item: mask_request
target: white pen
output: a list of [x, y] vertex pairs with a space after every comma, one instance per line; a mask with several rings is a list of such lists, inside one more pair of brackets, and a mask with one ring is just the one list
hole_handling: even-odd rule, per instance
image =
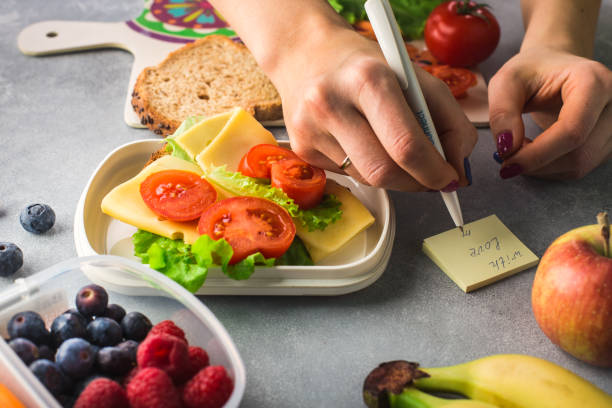
[[[446, 159], [428, 108], [418, 81], [416, 77], [412, 63], [408, 55], [396, 20], [388, 0], [366, 0], [365, 9], [380, 46], [387, 62], [396, 75], [404, 92], [408, 103], [425, 134], [445, 160]], [[456, 192], [441, 192], [442, 197], [451, 216], [456, 226], [462, 229], [464, 223], [458, 197]]]

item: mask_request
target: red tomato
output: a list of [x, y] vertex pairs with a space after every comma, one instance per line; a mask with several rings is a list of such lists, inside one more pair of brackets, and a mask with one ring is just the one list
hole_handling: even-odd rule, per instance
[[282, 189], [288, 196], [292, 198], [299, 207], [303, 209], [308, 209], [314, 207], [321, 201], [326, 183], [326, 176], [324, 171], [320, 168], [314, 167], [299, 159], [287, 159], [273, 164], [271, 168], [271, 186]]
[[447, 84], [455, 98], [461, 98], [466, 96], [466, 91], [472, 86], [476, 85], [476, 77], [469, 69], [450, 67], [446, 65], [434, 65], [427, 67], [422, 67], [427, 71]]
[[205, 209], [200, 218], [198, 228], [199, 234], [205, 234], [215, 240], [224, 239], [230, 244], [234, 251], [230, 264], [237, 263], [251, 254], [258, 252], [269, 258], [281, 256], [290, 246], [294, 238], [296, 230], [290, 215], [285, 209], [270, 201], [258, 197], [237, 196], [219, 201]]
[[484, 6], [471, 1], [462, 1], [456, 0], [442, 3], [433, 10], [426, 22], [424, 33], [426, 45], [431, 52], [440, 62], [453, 66], [467, 67], [475, 65], [485, 60], [495, 49], [500, 39], [500, 30], [498, 22], [491, 12]]
[[195, 173], [179, 170], [164, 170], [150, 175], [140, 184], [140, 193], [146, 205], [156, 214], [166, 219], [174, 221], [188, 221], [198, 219], [204, 209], [216, 201], [217, 193], [212, 185]]
[[260, 144], [251, 148], [247, 153], [240, 161], [238, 171], [247, 176], [259, 178], [270, 178], [270, 166], [279, 161], [289, 158], [298, 158], [296, 154], [289, 150], [279, 146], [268, 144]]

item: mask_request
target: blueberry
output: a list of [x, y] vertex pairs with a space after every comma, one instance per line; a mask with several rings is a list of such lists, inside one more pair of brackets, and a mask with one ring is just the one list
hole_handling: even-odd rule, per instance
[[51, 326], [51, 335], [55, 346], [58, 347], [67, 339], [76, 337], [85, 338], [87, 335], [86, 327], [83, 323], [82, 319], [71, 313], [64, 313], [55, 318]]
[[21, 268], [23, 264], [23, 254], [20, 248], [14, 244], [9, 242], [0, 242], [0, 276], [7, 277], [11, 275]]
[[34, 343], [27, 339], [23, 338], [15, 338], [8, 343], [13, 350], [20, 358], [26, 365], [30, 365], [34, 361], [38, 359], [40, 355], [38, 347]]
[[127, 339], [138, 341], [142, 341], [146, 336], [150, 330], [153, 326], [149, 319], [146, 316], [139, 312], [130, 312], [123, 318], [121, 322], [121, 326], [123, 330], [123, 336]]
[[23, 228], [30, 232], [37, 234], [41, 234], [49, 230], [54, 225], [56, 218], [55, 214], [51, 207], [45, 204], [31, 204], [22, 210], [20, 217], [20, 222]]
[[49, 346], [43, 344], [38, 348], [39, 350], [39, 358], [44, 359], [50, 360], [51, 361], [55, 361], [55, 350]]
[[15, 314], [9, 321], [7, 329], [11, 339], [19, 337], [23, 337], [28, 339], [35, 343], [36, 345], [49, 344], [50, 339], [50, 335], [46, 328], [43, 320], [38, 313], [31, 311], [26, 311]]
[[58, 396], [60, 394], [69, 387], [69, 381], [63, 373], [59, 366], [55, 363], [45, 359], [40, 359], [33, 362], [29, 367], [32, 372], [51, 393]]
[[117, 345], [118, 348], [126, 350], [128, 352], [133, 363], [136, 363], [137, 351], [137, 350], [139, 343], [133, 340], [127, 340], [123, 342], [122, 342]]
[[78, 311], [76, 308], [71, 308], [62, 313], [65, 314], [67, 313], [75, 315], [81, 322], [84, 327], [86, 327], [89, 322], [93, 320], [91, 318], [87, 318], [80, 313]]
[[117, 322], [112, 319], [105, 317], [99, 317], [88, 324], [87, 328], [88, 338], [92, 344], [102, 347], [109, 346], [113, 346], [121, 342], [123, 335], [121, 327]]
[[105, 317], [106, 317], [110, 318], [114, 320], [118, 323], [120, 323], [123, 318], [126, 314], [126, 312], [124, 308], [116, 304], [109, 304], [106, 309], [103, 315]]
[[100, 370], [101, 371], [106, 374], [119, 376], [125, 374], [131, 370], [134, 365], [132, 361], [130, 351], [126, 349], [117, 347], [102, 347], [98, 353], [97, 358], [97, 365]]
[[85, 286], [78, 291], [75, 302], [79, 313], [81, 313], [84, 317], [89, 318], [93, 316], [103, 316], [108, 304], [108, 295], [105, 289], [99, 285], [92, 284]]
[[90, 373], [95, 362], [95, 353], [89, 342], [80, 338], [72, 338], [63, 342], [61, 346], [58, 349], [56, 355], [56, 362], [65, 374], [73, 378], [81, 378], [88, 375]]

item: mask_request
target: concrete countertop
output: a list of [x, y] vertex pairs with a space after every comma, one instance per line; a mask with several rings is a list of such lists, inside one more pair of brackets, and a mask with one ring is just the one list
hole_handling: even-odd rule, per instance
[[[423, 239], [452, 227], [439, 195], [398, 193], [390, 193], [397, 212], [397, 231], [390, 264], [380, 279], [364, 290], [338, 297], [200, 297], [218, 317], [235, 341], [247, 367], [247, 386], [243, 407], [362, 407], [361, 388], [365, 376], [380, 362], [398, 359], [417, 361], [426, 366], [450, 365], [497, 353], [523, 353], [545, 358], [578, 374], [612, 394], [612, 370], [598, 369], [576, 360], [553, 345], [540, 330], [532, 314], [530, 300], [535, 267], [466, 295], [420, 251]], [[43, 20], [122, 21], [138, 15], [143, 1], [103, 2], [91, 0], [31, 1], [6, 0], [0, 7], [0, 241], [13, 241], [24, 251], [25, 264], [15, 277], [27, 276], [61, 261], [76, 256], [72, 224], [77, 201], [91, 173], [108, 152], [125, 142], [152, 137], [150, 131], [130, 128], [123, 121], [123, 105], [133, 57], [125, 51], [108, 49], [35, 58], [22, 55], [15, 44], [18, 33], [27, 25]], [[498, 175], [498, 164], [492, 160], [494, 145], [489, 129], [481, 129], [479, 142], [471, 157], [474, 185], [459, 192], [465, 220], [475, 220], [494, 213], [539, 257], [555, 237], [577, 226], [594, 223], [597, 211], [612, 210], [612, 161], [605, 164], [581, 180], [557, 182], [521, 177], [503, 181]], [[518, 48], [523, 31], [517, 2], [489, 1], [501, 24], [502, 40], [494, 55], [480, 67], [487, 80]], [[19, 213], [27, 204], [36, 202], [49, 203], [57, 214], [57, 223], [49, 233], [35, 237], [19, 225]], [[612, 68], [612, 0], [604, 0], [598, 28], [595, 58]], [[536, 136], [539, 130], [527, 119], [527, 135]], [[0, 290], [11, 284], [12, 279], [0, 278]], [[285, 137], [283, 129], [275, 135]]]

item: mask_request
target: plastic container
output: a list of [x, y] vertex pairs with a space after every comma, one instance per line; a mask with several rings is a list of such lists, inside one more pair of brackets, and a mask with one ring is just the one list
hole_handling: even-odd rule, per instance
[[[7, 338], [6, 326], [11, 317], [19, 311], [33, 310], [39, 313], [49, 327], [55, 317], [74, 305], [74, 298], [81, 287], [93, 282], [104, 286], [96, 277], [106, 273], [140, 282], [142, 286], [149, 288], [150, 297], [137, 297], [124, 287], [120, 287], [121, 291], [105, 286], [109, 296], [109, 302], [119, 304], [129, 311], [140, 311], [149, 317], [154, 324], [163, 320], [170, 319], [183, 329], [190, 344], [202, 347], [208, 352], [212, 365], [224, 365], [234, 381], [234, 390], [225, 407], [238, 407], [244, 394], [246, 378], [244, 364], [232, 340], [222, 325], [208, 308], [199, 300], [183, 288], [165, 276], [145, 266], [118, 256], [91, 256], [65, 261], [24, 279], [19, 279], [7, 289], [0, 293], [0, 336]], [[59, 404], [4, 341], [0, 340], [0, 380], [28, 407], [62, 408]]]
[[[228, 278], [217, 268], [210, 269], [204, 286], [196, 293], [203, 294], [259, 295], [337, 295], [352, 292], [370, 285], [383, 273], [388, 263], [395, 234], [395, 217], [392, 205], [385, 190], [361, 185], [349, 177], [327, 172], [328, 177], [349, 188], [373, 214], [376, 220], [374, 224], [354, 238], [335, 254], [328, 257], [323, 263], [313, 266], [281, 266], [266, 268], [258, 268], [250, 279], [243, 281], [236, 281]], [[130, 237], [137, 229], [103, 214], [100, 207], [103, 197], [114, 187], [136, 175], [148, 160], [152, 152], [158, 150], [163, 142], [158, 139], [147, 139], [126, 144], [114, 150], [105, 158], [94, 172], [84, 190], [77, 206], [74, 223], [75, 242], [77, 253], [81, 256], [100, 254], [113, 254], [140, 261], [133, 256], [133, 248]], [[98, 277], [109, 285], [122, 285], [130, 288], [135, 293], [149, 295], [148, 289], [139, 282], [127, 279], [115, 280], [113, 276], [105, 275]]]

